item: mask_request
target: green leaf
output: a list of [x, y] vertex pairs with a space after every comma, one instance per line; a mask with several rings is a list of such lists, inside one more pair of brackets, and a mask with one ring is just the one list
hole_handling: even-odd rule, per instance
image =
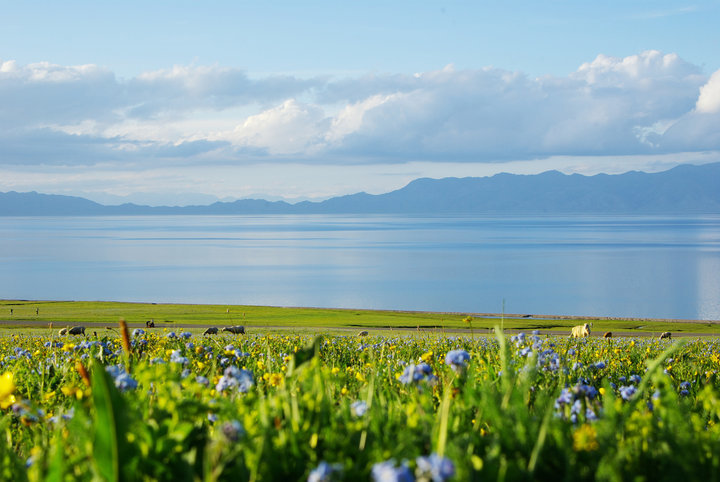
[[128, 425], [126, 405], [119, 391], [115, 386], [112, 378], [100, 364], [94, 364], [92, 379], [92, 396], [95, 409], [94, 432], [94, 460], [97, 472], [106, 481], [117, 481], [126, 479], [122, 476], [122, 463], [129, 460], [131, 448], [127, 440], [127, 433]]
[[306, 363], [316, 356], [320, 349], [323, 340], [323, 336], [317, 336], [312, 343], [305, 348], [297, 351], [294, 355], [294, 367], [297, 368]]
[[49, 463], [48, 470], [45, 479], [46, 482], [61, 482], [64, 480], [65, 468], [65, 455], [63, 450], [63, 446], [61, 432], [57, 429], [54, 439], [53, 448], [54, 446], [54, 453]]

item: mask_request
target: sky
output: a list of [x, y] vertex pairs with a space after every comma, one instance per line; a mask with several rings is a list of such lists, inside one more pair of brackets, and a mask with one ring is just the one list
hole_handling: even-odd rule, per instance
[[0, 0], [0, 191], [37, 192], [83, 196], [99, 202], [183, 205], [244, 198], [315, 200], [357, 192], [381, 193], [401, 188], [413, 179], [494, 175], [500, 172], [532, 174], [552, 169], [587, 175], [641, 170], [654, 173], [684, 163], [720, 162], [720, 1], [712, 1], [464, 1], [237, 1], [12, 2]]

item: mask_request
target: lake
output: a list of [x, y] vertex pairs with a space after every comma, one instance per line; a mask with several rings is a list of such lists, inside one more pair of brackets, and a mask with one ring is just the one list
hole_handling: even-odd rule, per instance
[[276, 215], [264, 216], [0, 217], [0, 299], [92, 300], [330, 307], [462, 312], [502, 312], [504, 302], [506, 313], [697, 319], [720, 319], [720, 216], [674, 217], [646, 216], [559, 216], [510, 217], [488, 216], [431, 217], [340, 215]]

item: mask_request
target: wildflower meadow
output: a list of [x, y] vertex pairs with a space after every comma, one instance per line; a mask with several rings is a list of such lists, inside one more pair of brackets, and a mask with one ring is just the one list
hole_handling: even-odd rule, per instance
[[720, 480], [720, 342], [717, 338], [666, 340], [651, 338], [572, 338], [525, 333], [487, 336], [440, 336], [435, 334], [395, 336], [323, 336], [262, 333], [203, 335], [197, 330], [129, 329], [122, 323], [117, 335], [61, 336], [54, 334], [24, 334], [10, 329], [0, 342], [0, 476], [5, 480], [205, 480], [375, 480], [379, 481], [512, 480]]

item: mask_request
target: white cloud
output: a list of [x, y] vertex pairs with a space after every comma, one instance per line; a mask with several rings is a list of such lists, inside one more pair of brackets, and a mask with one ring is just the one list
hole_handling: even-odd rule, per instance
[[710, 78], [707, 83], [700, 88], [700, 94], [696, 104], [696, 111], [703, 113], [715, 113], [720, 112], [720, 70], [717, 70]]
[[364, 117], [367, 112], [387, 102], [399, 94], [391, 95], [373, 95], [360, 102], [353, 103], [348, 105], [332, 119], [331, 127], [326, 134], [325, 138], [330, 144], [334, 143], [359, 130], [363, 123]]
[[95, 65], [67, 66], [39, 63], [22, 66], [13, 61], [0, 62], [0, 164], [91, 164], [99, 162], [124, 162], [138, 166], [171, 166], [175, 163], [225, 163], [280, 162], [289, 158], [305, 164], [353, 164], [426, 162], [500, 162], [556, 156], [644, 155], [720, 149], [717, 116], [720, 111], [720, 72], [708, 78], [700, 69], [675, 55], [651, 50], [623, 58], [600, 55], [565, 77], [529, 77], [523, 74], [490, 67], [474, 70], [457, 70], [451, 65], [439, 70], [414, 74], [377, 74], [341, 79], [282, 76], [251, 78], [242, 70], [213, 66], [180, 66], [145, 73], [129, 80], [117, 79], [113, 73]]
[[240, 145], [267, 149], [270, 154], [284, 155], [302, 153], [316, 144], [326, 127], [327, 122], [323, 112], [319, 107], [303, 104], [291, 99], [277, 106], [247, 118], [243, 124], [237, 126], [231, 136], [232, 140]]

